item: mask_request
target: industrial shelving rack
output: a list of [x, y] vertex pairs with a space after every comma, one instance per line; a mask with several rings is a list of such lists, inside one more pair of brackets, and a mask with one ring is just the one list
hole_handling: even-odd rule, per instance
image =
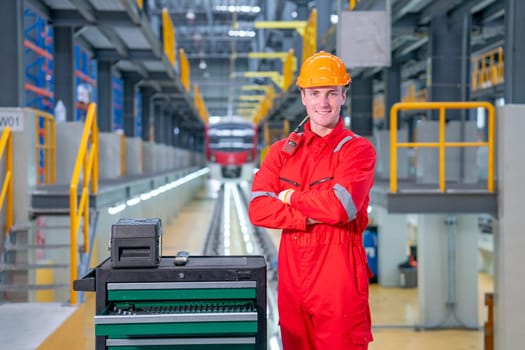
[[123, 130], [123, 80], [115, 75], [113, 78], [113, 102], [114, 100], [113, 107], [113, 130], [117, 130], [119, 129]]
[[54, 104], [53, 57], [53, 30], [40, 15], [28, 8], [24, 8], [24, 44], [25, 80], [24, 85], [26, 93], [26, 106], [52, 113]]
[[142, 135], [142, 121], [140, 116], [142, 115], [142, 102], [141, 95], [140, 91], [137, 91], [135, 95], [136, 106], [135, 107], [135, 126], [136, 124], [135, 132], [135, 136], [139, 136]]
[[75, 49], [75, 84], [77, 93], [76, 112], [76, 120], [85, 120], [87, 112], [88, 104], [91, 102], [96, 102], [96, 61], [92, 59], [90, 54], [80, 46], [76, 44]]

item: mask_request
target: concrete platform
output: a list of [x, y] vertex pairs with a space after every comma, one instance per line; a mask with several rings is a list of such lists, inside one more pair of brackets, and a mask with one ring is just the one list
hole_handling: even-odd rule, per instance
[[0, 336], [0, 347], [4, 349], [23, 350], [33, 350], [38, 348], [40, 344], [58, 328], [78, 307], [56, 303], [7, 303], [5, 304], [0, 304]]

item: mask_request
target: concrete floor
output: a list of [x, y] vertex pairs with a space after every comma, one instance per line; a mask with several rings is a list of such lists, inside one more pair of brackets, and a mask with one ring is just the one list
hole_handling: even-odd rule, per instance
[[12, 350], [34, 350], [51, 334], [56, 331], [67, 318], [70, 317], [77, 307], [55, 303], [9, 303], [0, 305], [0, 348]]
[[[369, 350], [444, 350], [483, 350], [484, 333], [482, 327], [478, 330], [432, 330], [416, 331], [413, 326], [417, 323], [418, 313], [417, 289], [393, 288], [383, 288], [373, 284], [370, 287], [370, 300], [374, 329], [375, 341], [370, 344]], [[0, 304], [0, 348], [14, 350], [36, 349], [53, 332], [54, 349], [82, 349], [93, 350], [92, 342], [79, 342], [80, 345], [73, 345], [70, 340], [59, 340], [67, 338], [59, 336], [61, 332], [71, 334], [71, 328], [61, 327], [56, 333], [55, 330], [78, 308], [51, 303]], [[208, 219], [212, 212], [214, 201], [213, 189], [205, 189], [197, 195], [196, 200], [191, 203], [170, 222], [163, 226], [163, 255], [173, 255], [180, 250], [185, 250], [193, 254], [199, 254], [208, 224]], [[479, 303], [480, 327], [486, 321], [487, 310], [483, 303], [485, 293], [493, 290], [492, 277], [480, 273], [479, 280]], [[85, 320], [76, 332], [85, 335], [89, 338], [94, 338], [93, 324], [94, 307], [80, 309]], [[279, 240], [279, 230], [268, 231], [276, 245]]]

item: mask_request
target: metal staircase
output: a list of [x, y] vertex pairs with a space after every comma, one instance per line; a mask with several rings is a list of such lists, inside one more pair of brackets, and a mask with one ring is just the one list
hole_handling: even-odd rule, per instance
[[[69, 302], [71, 260], [70, 255], [71, 248], [70, 237], [70, 224], [69, 207], [46, 206], [45, 203], [53, 203], [59, 194], [55, 191], [42, 191], [46, 186], [41, 186], [32, 197], [32, 206], [29, 212], [32, 224], [23, 226], [14, 226], [6, 239], [0, 261], [0, 289], [2, 293], [0, 300], [8, 302], [22, 302], [33, 301], [37, 302], [54, 301]], [[87, 243], [80, 239], [76, 250], [79, 263], [76, 268], [79, 275], [87, 271], [98, 220], [98, 211], [90, 210], [89, 238]], [[86, 243], [90, 246], [86, 254], [84, 247]], [[60, 200], [54, 203], [60, 204]]]
[[[0, 140], [0, 161], [5, 153], [5, 175], [4, 184], [0, 184], [0, 225], [5, 223], [5, 232], [1, 239], [4, 243], [0, 250], [0, 301], [26, 301], [37, 302], [56, 301], [77, 304], [78, 295], [72, 290], [72, 282], [80, 274], [87, 270], [99, 215], [92, 200], [96, 195], [98, 183], [98, 130], [96, 124], [96, 105], [90, 103], [70, 183], [66, 184], [54, 184], [54, 151], [56, 147], [54, 137], [54, 128], [53, 117], [30, 109], [24, 110], [24, 117], [28, 120], [33, 119], [35, 123], [27, 122], [27, 128], [20, 130], [13, 136], [9, 129], [4, 131]], [[42, 184], [39, 180], [35, 183], [26, 175], [34, 163], [44, 164], [44, 168], [38, 170], [37, 180], [44, 179], [49, 181]], [[13, 158], [13, 147], [27, 152], [18, 152], [16, 162]], [[52, 122], [40, 127], [42, 117]]]
[[47, 300], [50, 296], [54, 296], [56, 291], [69, 287], [67, 283], [56, 283], [54, 276], [62, 274], [59, 271], [66, 271], [70, 268], [68, 263], [45, 259], [51, 251], [63, 251], [70, 247], [66, 244], [46, 244], [41, 238], [43, 233], [35, 234], [35, 232], [42, 232], [42, 227], [35, 231], [35, 226], [13, 230], [6, 241], [4, 249], [4, 258], [1, 267], [3, 277], [0, 287], [3, 293], [2, 300], [10, 302], [41, 301], [53, 301]]

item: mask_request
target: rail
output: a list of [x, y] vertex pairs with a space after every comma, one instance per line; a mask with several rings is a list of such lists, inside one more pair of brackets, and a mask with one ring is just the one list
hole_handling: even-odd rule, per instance
[[[493, 105], [487, 102], [479, 101], [472, 102], [429, 102], [397, 103], [393, 105], [390, 114], [391, 153], [390, 180], [390, 190], [393, 194], [397, 192], [397, 152], [398, 148], [424, 147], [433, 148], [439, 148], [439, 188], [441, 192], [445, 192], [445, 148], [450, 147], [488, 147], [487, 191], [494, 192], [494, 116], [495, 114]], [[445, 110], [449, 110], [481, 108], [485, 108], [488, 112], [488, 134], [487, 141], [473, 142], [445, 142]], [[398, 110], [439, 110], [439, 142], [397, 142]]]
[[348, 7], [350, 10], [354, 10], [357, 5], [361, 0], [349, 0], [349, 7]]
[[473, 57], [472, 87], [472, 91], [474, 91], [496, 85], [502, 83], [504, 80], [504, 61], [503, 50], [502, 46], [484, 53]]
[[246, 182], [236, 184], [226, 182], [220, 188], [213, 210], [202, 249], [202, 255], [263, 255], [268, 266], [267, 274], [268, 322], [268, 344], [276, 344], [271, 349], [281, 349], [277, 339], [281, 338], [278, 323], [277, 294], [277, 249], [266, 229], [249, 224], [248, 216], [249, 186]]
[[2, 209], [5, 201], [7, 201], [6, 210], [5, 232], [8, 237], [10, 235], [10, 231], [14, 223], [13, 198], [14, 198], [13, 191], [13, 170], [12, 147], [12, 133], [9, 127], [3, 129], [0, 139], [0, 161], [6, 154], [5, 169], [5, 175], [0, 194], [0, 212]]
[[[91, 183], [91, 189], [94, 194], [98, 191], [98, 151], [99, 145], [98, 136], [96, 104], [91, 103], [88, 108], [88, 112], [86, 118], [83, 132], [71, 180], [70, 189], [70, 238], [71, 242], [70, 251], [70, 300], [73, 305], [77, 304], [77, 295], [73, 288], [73, 281], [78, 278], [78, 259], [77, 252], [78, 238], [77, 236], [80, 225], [81, 219], [83, 219], [83, 244], [84, 254], [89, 251], [88, 237], [89, 231], [89, 186]], [[80, 199], [78, 201], [78, 188], [81, 172], [82, 170], [82, 183]]]
[[309, 57], [316, 53], [317, 49], [317, 11], [314, 7], [311, 12], [304, 29], [303, 42], [302, 59], [302, 63]]
[[[54, 184], [56, 180], [56, 146], [55, 119], [52, 114], [36, 109], [31, 109], [35, 114], [36, 118], [35, 119], [37, 133], [36, 134], [36, 153], [37, 185], [44, 184]], [[41, 126], [41, 121], [43, 122]]]

